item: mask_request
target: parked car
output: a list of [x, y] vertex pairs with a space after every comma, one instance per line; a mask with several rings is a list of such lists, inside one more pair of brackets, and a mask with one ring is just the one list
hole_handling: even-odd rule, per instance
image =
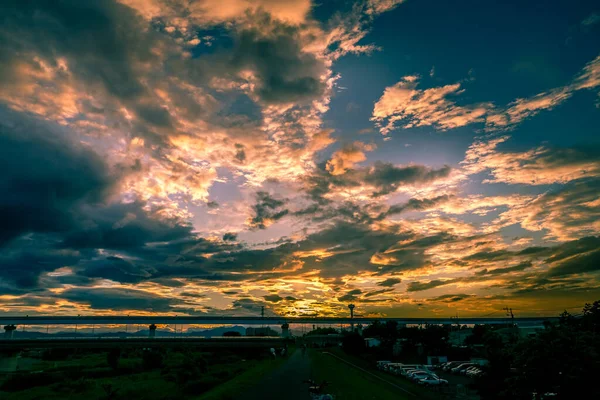
[[463, 375], [467, 375], [471, 372], [478, 370], [480, 369], [478, 367], [474, 365], [474, 366], [469, 367], [459, 372]]
[[377, 368], [381, 370], [384, 370], [386, 365], [390, 364], [393, 362], [391, 361], [377, 361], [376, 364]]
[[407, 373], [412, 372], [424, 371], [425, 372], [430, 373], [430, 372], [427, 368], [420, 366], [422, 367], [410, 367], [402, 368], [402, 373], [403, 375], [407, 375]]
[[474, 366], [474, 364], [470, 363], [463, 363], [458, 366], [451, 369], [451, 372], [456, 374], [460, 374], [461, 372], [462, 371], [472, 366]]
[[445, 363], [443, 367], [441, 368], [445, 371], [449, 371], [453, 368], [458, 366], [463, 363], [467, 363], [469, 361], [451, 361], [446, 363]]
[[419, 381], [422, 379], [432, 378], [431, 377], [433, 376], [431, 374], [423, 371], [418, 371], [420, 372], [415, 372], [411, 374], [408, 376], [410, 380], [418, 382]]
[[418, 383], [422, 385], [430, 386], [447, 385], [448, 381], [444, 379], [440, 379], [439, 377], [430, 376], [426, 378], [424, 378], [419, 380]]

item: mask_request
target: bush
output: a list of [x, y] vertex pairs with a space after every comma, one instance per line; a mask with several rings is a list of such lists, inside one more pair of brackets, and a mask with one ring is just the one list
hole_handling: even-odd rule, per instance
[[161, 375], [163, 375], [165, 380], [175, 382], [179, 384], [184, 384], [196, 378], [207, 371], [208, 367], [206, 360], [200, 356], [196, 355], [189, 355], [178, 353], [176, 356], [168, 360], [166, 367], [161, 371]]
[[155, 350], [147, 350], [143, 352], [142, 360], [143, 362], [143, 369], [149, 370], [163, 367], [164, 356], [161, 353]]
[[63, 349], [57, 348], [55, 349], [49, 349], [43, 352], [42, 356], [42, 360], [47, 361], [60, 361], [68, 359], [71, 355], [72, 355], [73, 351], [72, 349]]
[[356, 333], [350, 333], [345, 335], [342, 341], [342, 347], [345, 352], [349, 354], [358, 354], [363, 352], [365, 348], [364, 340], [360, 334]]
[[115, 370], [118, 368], [121, 354], [121, 350], [117, 348], [113, 349], [111, 349], [107, 354], [107, 362], [110, 367]]
[[54, 383], [57, 381], [57, 377], [63, 378], [64, 377], [57, 374], [53, 374], [44, 372], [38, 373], [25, 373], [12, 375], [0, 385], [0, 390], [10, 392], [23, 390], [38, 386], [46, 386]]
[[191, 395], [198, 395], [203, 393], [211, 389], [219, 384], [220, 382], [219, 380], [213, 377], [209, 376], [205, 376], [199, 379], [193, 380], [185, 384], [183, 388], [184, 393]]
[[87, 390], [90, 386], [90, 382], [85, 378], [81, 377], [81, 378], [74, 380], [66, 380], [59, 383], [53, 386], [53, 391], [61, 393], [81, 393]]

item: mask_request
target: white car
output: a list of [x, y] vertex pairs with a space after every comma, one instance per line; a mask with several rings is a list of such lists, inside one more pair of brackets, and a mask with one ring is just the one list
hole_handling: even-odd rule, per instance
[[421, 369], [408, 369], [406, 370], [402, 370], [402, 375], [408, 377], [410, 377], [412, 374], [417, 373], [426, 372]]
[[420, 381], [421, 379], [425, 379], [430, 378], [432, 377], [428, 374], [426, 373], [415, 373], [411, 375], [408, 378], [416, 382]]
[[439, 379], [440, 378], [436, 375], [427, 371], [416, 371], [418, 372], [414, 372], [407, 376], [412, 380], [414, 381], [418, 381], [422, 379], [429, 378]]
[[378, 369], [384, 369], [384, 366], [393, 362], [391, 361], [387, 361], [379, 360], [381, 361], [377, 361], [376, 364]]
[[430, 376], [426, 378], [424, 378], [419, 380], [418, 383], [422, 385], [447, 385], [448, 381], [444, 379], [437, 378], [437, 377]]

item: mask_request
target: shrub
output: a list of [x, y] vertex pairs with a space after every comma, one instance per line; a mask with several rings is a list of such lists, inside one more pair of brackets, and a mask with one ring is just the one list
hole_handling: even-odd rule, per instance
[[121, 350], [117, 348], [113, 349], [111, 349], [107, 354], [107, 362], [110, 367], [115, 370], [118, 368], [121, 354]]
[[55, 383], [58, 376], [62, 381], [63, 376], [58, 374], [54, 374], [43, 372], [38, 373], [25, 373], [12, 375], [0, 385], [0, 390], [10, 392], [23, 390], [38, 386], [46, 386]]
[[220, 381], [210, 376], [203, 376], [202, 378], [193, 380], [185, 384], [183, 388], [184, 393], [191, 395], [198, 395], [203, 393], [209, 390], [218, 385]]
[[149, 370], [158, 368], [162, 367], [164, 359], [163, 355], [159, 352], [155, 350], [145, 350], [142, 357], [144, 369]]

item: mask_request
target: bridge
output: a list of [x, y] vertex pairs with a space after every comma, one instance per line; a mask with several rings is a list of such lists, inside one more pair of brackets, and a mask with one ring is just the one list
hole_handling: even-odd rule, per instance
[[455, 325], [459, 323], [463, 325], [478, 324], [506, 324], [512, 322], [520, 327], [537, 326], [542, 326], [546, 321], [551, 322], [557, 321], [559, 317], [526, 317], [509, 319], [505, 317], [501, 318], [459, 318], [453, 317], [443, 318], [435, 317], [413, 318], [379, 317], [328, 317], [322, 316], [288, 317], [218, 316], [174, 316], [152, 315], [81, 316], [50, 316], [35, 315], [31, 316], [0, 316], [0, 325], [23, 325], [27, 326], [44, 325], [125, 325], [129, 324], [210, 325], [261, 325], [300, 324], [321, 325], [360, 324], [367, 325], [375, 321], [385, 322], [394, 321], [402, 325], [423, 325], [427, 324], [448, 325]]
[[34, 349], [66, 348], [70, 349], [77, 348], [99, 349], [120, 348], [157, 348], [188, 347], [216, 349], [221, 348], [275, 348], [283, 346], [287, 340], [279, 337], [216, 337], [210, 338], [181, 336], [183, 337], [157, 337], [151, 338], [129, 337], [69, 337], [22, 339], [0, 340], [0, 350], [5, 349], [15, 350]]

